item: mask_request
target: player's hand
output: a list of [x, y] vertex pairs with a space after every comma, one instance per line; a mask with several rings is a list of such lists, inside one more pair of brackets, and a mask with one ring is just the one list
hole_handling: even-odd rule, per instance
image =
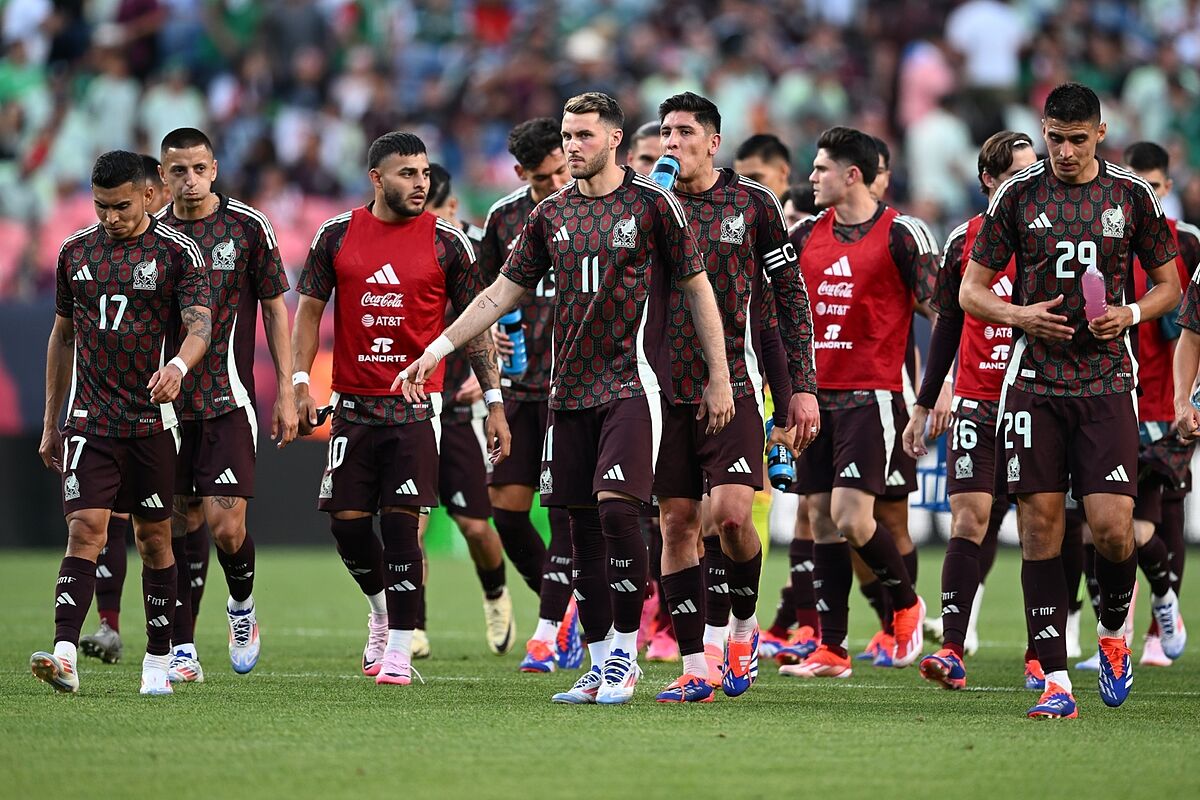
[[297, 432], [299, 436], [307, 436], [313, 433], [318, 423], [316, 400], [310, 394], [308, 385], [304, 382], [296, 385], [293, 393], [298, 425]]
[[474, 373], [471, 373], [464, 382], [462, 386], [455, 394], [453, 399], [457, 402], [465, 405], [469, 405], [483, 399], [483, 391]]
[[511, 357], [514, 352], [514, 347], [511, 339], [501, 326], [497, 324], [493, 326], [492, 333], [496, 350], [499, 356], [504, 358]]
[[1178, 438], [1185, 443], [1191, 443], [1200, 438], [1200, 414], [1188, 399], [1181, 404], [1176, 404], [1175, 412], [1176, 416], [1175, 425]]
[[1015, 306], [1017, 326], [1031, 336], [1054, 341], [1069, 341], [1074, 335], [1074, 330], [1066, 324], [1067, 317], [1054, 311], [1063, 301], [1064, 297], [1060, 294], [1053, 299], [1025, 306]]
[[772, 425], [770, 429], [770, 434], [767, 438], [764, 452], [769, 453], [771, 449], [776, 446], [781, 445], [792, 452], [793, 442], [793, 438], [792, 431], [786, 428], [782, 425]]
[[504, 411], [503, 403], [494, 403], [489, 406], [487, 419], [485, 421], [485, 434], [489, 450], [489, 457], [493, 465], [498, 464], [510, 455], [511, 447], [511, 434]]
[[48, 426], [44, 428], [38, 451], [45, 466], [58, 472], [62, 473], [63, 442], [61, 433], [56, 426]]
[[788, 414], [788, 430], [793, 438], [790, 449], [797, 456], [810, 445], [819, 436], [821, 423], [819, 407], [815, 395], [805, 392], [798, 392], [793, 394], [789, 403]]
[[410, 403], [423, 402], [427, 400], [428, 396], [424, 389], [425, 380], [436, 368], [439, 362], [438, 358], [426, 351], [411, 365], [397, 375], [390, 387], [392, 392], [400, 390], [406, 401]]
[[914, 405], [912, 413], [902, 435], [902, 441], [904, 452], [914, 459], [928, 454], [925, 438], [926, 425], [929, 419], [929, 409], [919, 405]]
[[1126, 306], [1109, 306], [1104, 314], [1092, 320], [1088, 326], [1093, 336], [1100, 341], [1107, 341], [1117, 338], [1129, 327], [1133, 324], [1133, 312]]
[[927, 437], [930, 441], [935, 440], [947, 431], [952, 421], [953, 391], [953, 385], [948, 382], [944, 382], [934, 407]]
[[285, 390], [279, 392], [274, 405], [271, 435], [276, 442], [277, 448], [282, 448], [294, 440], [297, 435], [299, 422], [296, 401], [293, 393]]
[[151, 401], [158, 404], [173, 402], [178, 396], [180, 390], [183, 374], [176, 365], [168, 363], [155, 372], [151, 377], [147, 385], [151, 393]]
[[697, 420], [708, 418], [706, 433], [712, 435], [720, 431], [733, 419], [735, 412], [731, 386], [729, 380], [710, 380], [704, 390], [701, 402], [696, 416]]

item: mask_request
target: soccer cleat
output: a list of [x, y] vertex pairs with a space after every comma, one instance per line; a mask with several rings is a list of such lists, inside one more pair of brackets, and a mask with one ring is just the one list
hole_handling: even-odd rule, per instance
[[806, 678], [826, 677], [839, 678], [849, 678], [852, 673], [850, 659], [846, 656], [839, 656], [826, 645], [822, 644], [800, 664], [780, 666], [779, 674]]
[[963, 649], [966, 656], [973, 656], [978, 652], [979, 646], [979, 637], [977, 631], [969, 628], [964, 637]]
[[874, 667], [889, 668], [894, 666], [894, 660], [895, 641], [894, 637], [888, 634], [884, 634], [877, 649], [872, 664]]
[[1159, 636], [1153, 635], [1147, 635], [1145, 639], [1143, 652], [1138, 664], [1145, 666], [1167, 667], [1172, 665], [1173, 661], [1164, 652]]
[[375, 681], [377, 685], [410, 685], [413, 671], [410, 656], [399, 651], [393, 650], [385, 652], [380, 662], [379, 670]]
[[85, 656], [100, 659], [103, 663], [114, 664], [119, 662], [123, 648], [119, 633], [108, 625], [106, 621], [101, 620], [99, 627], [95, 633], [80, 637], [78, 650]]
[[565, 614], [559, 626], [556, 641], [556, 648], [559, 668], [572, 670], [581, 668], [586, 650], [578, 620], [578, 608], [573, 597], [569, 603]]
[[758, 649], [759, 631], [756, 626], [749, 642], [736, 641], [732, 639], [727, 643], [722, 688], [727, 697], [737, 697], [745, 693], [756, 680], [758, 673]]
[[552, 696], [552, 703], [571, 704], [579, 705], [596, 703], [598, 691], [603, 682], [603, 678], [600, 669], [597, 665], [592, 665], [590, 669], [580, 676], [568, 691], [557, 693]]
[[1174, 660], [1182, 655], [1186, 646], [1187, 633], [1180, 613], [1178, 599], [1173, 589], [1168, 591], [1164, 597], [1153, 600], [1151, 608], [1153, 616], [1158, 625], [1162, 652], [1170, 659]]
[[1038, 659], [1030, 659], [1025, 662], [1024, 673], [1024, 681], [1026, 689], [1037, 691], [1044, 691], [1046, 687], [1045, 684], [1045, 674]]
[[1034, 719], [1055, 719], [1076, 718], [1078, 714], [1076, 702], [1072, 694], [1056, 684], [1049, 683], [1040, 697], [1038, 703], [1027, 711], [1027, 717]]
[[506, 586], [498, 597], [494, 599], [484, 598], [483, 603], [488, 647], [495, 655], [503, 655], [508, 653], [514, 645], [516, 637], [515, 619], [513, 615], [511, 597]]
[[1068, 612], [1065, 634], [1067, 658], [1078, 658], [1082, 656], [1082, 650], [1080, 644], [1080, 629], [1081, 609], [1076, 609]]
[[790, 643], [788, 639], [778, 636], [769, 629], [760, 632], [759, 649], [759, 657], [773, 659], [782, 650], [787, 648]]
[[39, 651], [32, 654], [30, 660], [30, 667], [33, 675], [42, 681], [51, 685], [56, 691], [64, 693], [77, 693], [80, 683], [73, 661], [65, 656], [57, 656], [51, 653], [43, 651]]
[[666, 628], [661, 628], [651, 637], [650, 642], [646, 649], [646, 656], [649, 661], [656, 662], [675, 662], [680, 660], [680, 649], [672, 631]]
[[250, 597], [251, 607], [243, 611], [237, 611], [227, 608], [229, 628], [229, 652], [231, 664], [234, 671], [239, 674], [249, 673], [256, 665], [260, 652], [259, 628], [257, 624], [253, 599]]
[[557, 654], [554, 648], [548, 643], [538, 640], [531, 639], [527, 643], [525, 656], [519, 666], [519, 672], [536, 673], [550, 673], [557, 669]]
[[168, 669], [160, 667], [155, 663], [148, 663], [151, 658], [157, 661], [160, 657], [148, 655], [144, 656], [141, 679], [140, 694], [144, 696], [159, 696], [170, 695], [174, 693], [168, 674]]
[[961, 659], [951, 650], [944, 648], [933, 654], [925, 656], [920, 663], [919, 669], [921, 674], [926, 680], [941, 684], [944, 688], [952, 690], [962, 689], [966, 687], [966, 671]]
[[705, 679], [689, 674], [685, 674], [674, 681], [655, 697], [658, 703], [689, 703], [693, 702], [706, 703], [713, 702], [714, 689]]
[[704, 655], [706, 660], [707, 670], [707, 680], [710, 685], [715, 688], [721, 685], [724, 677], [725, 661], [725, 655], [723, 649], [714, 644], [706, 643], [704, 647]]
[[1100, 637], [1098, 650], [1100, 658], [1099, 687], [1101, 698], [1108, 707], [1118, 707], [1126, 700], [1132, 687], [1133, 679], [1130, 650], [1123, 635], [1119, 637]]
[[203, 683], [204, 679], [203, 670], [198, 658], [182, 650], [178, 650], [172, 655], [168, 672], [168, 680], [173, 683], [184, 683], [188, 682]]
[[378, 675], [388, 638], [389, 632], [387, 615], [371, 612], [368, 619], [369, 634], [367, 643], [364, 649], [362, 659], [362, 671], [365, 676], [374, 677]]
[[856, 655], [853, 659], [864, 661], [873, 661], [876, 659], [878, 652], [882, 645], [883, 640], [887, 635], [883, 630], [879, 630], [871, 639], [864, 650]]
[[800, 663], [818, 647], [820, 643], [815, 631], [811, 626], [804, 625], [800, 627], [794, 632], [788, 645], [776, 653], [774, 657], [776, 662], [781, 665]]
[[602, 672], [603, 680], [597, 691], [596, 702], [600, 704], [622, 704], [630, 702], [642, 673], [635, 656], [618, 649], [612, 649], [605, 661]]
[[428, 636], [424, 629], [414, 629], [410, 650], [412, 660], [429, 658], [431, 654], [431, 648]]
[[926, 614], [926, 608], [923, 600], [919, 596], [917, 603], [905, 609], [895, 610], [893, 617], [895, 644], [892, 657], [893, 666], [899, 668], [906, 667], [916, 661], [923, 646], [923, 624]]
[[1139, 582], [1135, 580], [1124, 627], [1124, 637], [1127, 647], [1132, 647], [1134, 628], [1134, 617], [1139, 586]]
[[924, 636], [941, 644], [943, 637], [943, 623], [940, 616], [932, 617], [927, 616], [923, 622], [923, 630]]
[[1090, 671], [1095, 672], [1100, 670], [1100, 656], [1098, 651], [1086, 660], [1075, 663], [1075, 670], [1086, 671]]

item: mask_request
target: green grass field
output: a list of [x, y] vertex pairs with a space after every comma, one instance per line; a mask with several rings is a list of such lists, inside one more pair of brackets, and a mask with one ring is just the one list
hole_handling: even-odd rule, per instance
[[[4, 608], [0, 660], [0, 797], [66, 796], [137, 797], [166, 792], [209, 797], [554, 797], [792, 796], [912, 797], [927, 793], [957, 797], [1200, 797], [1200, 642], [1171, 669], [1140, 669], [1132, 697], [1121, 710], [1106, 709], [1098, 698], [1094, 675], [1075, 673], [1081, 718], [1057, 723], [1027, 721], [1022, 715], [1034, 696], [1021, 687], [1022, 624], [1016, 553], [1003, 551], [988, 586], [980, 627], [984, 647], [968, 664], [971, 690], [953, 694], [924, 683], [915, 670], [857, 669], [849, 681], [807, 682], [778, 676], [767, 662], [755, 687], [745, 697], [699, 706], [657, 706], [652, 695], [677, 674], [674, 665], [649, 664], [634, 703], [624, 707], [562, 707], [548, 703], [550, 694], [573, 681], [577, 672], [534, 676], [518, 674], [519, 651], [499, 659], [486, 651], [478, 588], [469, 561], [434, 560], [429, 597], [432, 660], [417, 662], [427, 684], [381, 688], [358, 673], [367, 607], [330, 547], [325, 550], [259, 548], [257, 599], [264, 653], [254, 673], [237, 677], [227, 666], [220, 569], [214, 560], [197, 636], [208, 682], [181, 688], [173, 698], [142, 698], [137, 693], [144, 624], [133, 563], [125, 595], [126, 661], [112, 667], [85, 660], [79, 696], [59, 696], [28, 674], [28, 653], [51, 645], [51, 596], [58, 555], [40, 552], [5, 553], [0, 560], [0, 608]], [[765, 566], [763, 616], [769, 619], [787, 563], [774, 555]], [[941, 553], [929, 547], [921, 555], [921, 594], [936, 598]], [[522, 642], [531, 630], [536, 607], [524, 585], [513, 585]], [[855, 592], [852, 609], [851, 643], [863, 644], [872, 632], [867, 608]], [[1185, 593], [1185, 617], [1200, 621], [1200, 601]], [[1139, 626], [1148, 618], [1145, 591], [1138, 606]]]

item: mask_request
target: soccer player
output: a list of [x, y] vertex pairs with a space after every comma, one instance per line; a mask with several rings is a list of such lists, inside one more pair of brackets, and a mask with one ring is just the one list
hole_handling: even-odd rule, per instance
[[821, 645], [799, 664], [781, 666], [781, 673], [806, 677], [848, 677], [852, 671], [845, 647], [853, 548], [887, 589], [893, 605], [895, 640], [891, 661], [896, 668], [910, 665], [920, 653], [924, 607], [913, 588], [907, 568], [888, 529], [873, 516], [876, 498], [884, 493], [897, 441], [897, 421], [906, 419], [901, 368], [914, 302], [928, 300], [933, 275], [925, 275], [932, 254], [929, 244], [910, 219], [874, 199], [869, 189], [878, 168], [878, 150], [870, 136], [854, 129], [837, 127], [822, 132], [811, 178], [821, 214], [790, 232], [807, 286], [815, 287], [814, 328], [822, 433], [798, 459], [796, 488], [809, 497], [814, 537], [814, 579], [820, 611]]
[[[412, 645], [424, 572], [418, 534], [420, 507], [437, 505], [442, 369], [428, 376], [429, 397], [410, 403], [389, 389], [396, 368], [442, 332], [447, 299], [460, 312], [477, 292], [473, 245], [461, 229], [425, 211], [430, 169], [424, 142], [409, 132], [389, 132], [374, 141], [368, 151], [369, 176], [374, 189], [373, 202], [327, 220], [316, 233], [298, 285], [300, 296], [292, 337], [295, 394], [302, 435], [319, 422], [307, 375], [317, 353], [320, 317], [336, 288], [333, 419], [327, 464], [319, 488], [318, 508], [327, 512], [340, 557], [370, 603], [369, 636], [361, 668], [379, 684], [410, 684]], [[485, 330], [471, 337], [466, 351], [489, 408], [484, 433], [493, 462], [508, 455], [508, 429], [504, 419], [494, 349]], [[374, 533], [372, 517], [378, 510], [383, 547]]]
[[[662, 583], [683, 659], [683, 674], [658, 695], [658, 702], [707, 702], [712, 700], [713, 683], [720, 683], [726, 695], [736, 697], [747, 691], [757, 673], [759, 633], [755, 612], [763, 550], [752, 520], [753, 497], [762, 486], [764, 364], [772, 369], [767, 342], [774, 337], [775, 364], [782, 362], [782, 378], [772, 376], [780, 405], [771, 442], [801, 449], [816, 437], [819, 425], [808, 300], [777, 197], [767, 187], [713, 166], [720, 144], [721, 115], [709, 99], [687, 92], [665, 99], [659, 107], [663, 150], [680, 161], [680, 175], [675, 187], [704, 256], [709, 281], [721, 291], [719, 304], [736, 410], [733, 422], [718, 433], [708, 434], [699, 406], [706, 377], [703, 361], [691, 350], [697, 336], [683, 292], [672, 292], [673, 390], [675, 402], [667, 411], [662, 435], [672, 448], [657, 464], [654, 487], [661, 514], [664, 546]], [[732, 626], [718, 670], [706, 664], [703, 609], [707, 592], [696, 549], [701, 535], [701, 498], [707, 493], [725, 574], [722, 593], [731, 598]], [[778, 333], [768, 315], [774, 315], [775, 303], [782, 310]], [[793, 438], [784, 433], [791, 426], [799, 426]], [[775, 302], [765, 293], [770, 279]]]
[[540, 483], [544, 505], [569, 507], [571, 517], [575, 597], [593, 665], [568, 691], [553, 696], [556, 703], [623, 703], [631, 701], [639, 675], [636, 640], [646, 583], [647, 557], [639, 522], [640, 505], [649, 501], [662, 428], [663, 401], [672, 399], [667, 328], [671, 274], [687, 294], [710, 375], [699, 412], [714, 434], [733, 417], [734, 408], [716, 303], [685, 214], [676, 197], [655, 183], [615, 163], [625, 117], [616, 101], [604, 93], [588, 92], [566, 101], [561, 131], [569, 169], [575, 181], [536, 206], [499, 276], [397, 382], [411, 398], [425, 395], [428, 378], [443, 357], [490, 326], [553, 268], [556, 285], [554, 343], [555, 361]]
[[[942, 568], [941, 591], [942, 649], [921, 659], [921, 675], [951, 690], [966, 687], [964, 660], [969, 621], [975, 616], [986, 574], [982, 567], [984, 540], [995, 537], [1009, 505], [1007, 492], [996, 493], [995, 436], [1003, 376], [1012, 343], [1012, 331], [1004, 326], [993, 326], [963, 314], [958, 298], [963, 272], [984, 218], [981, 213], [954, 230], [947, 240], [932, 302], [937, 314], [921, 390], [904, 433], [904, 450], [914, 459], [927, 454], [926, 429], [957, 354], [959, 367], [954, 385], [952, 434], [947, 450], [947, 490], [952, 511], [951, 536]], [[989, 137], [978, 155], [978, 176], [984, 196], [990, 198], [1001, 184], [1036, 161], [1033, 144], [1027, 135], [1006, 130]], [[1012, 260], [1006, 268], [995, 273], [990, 288], [998, 297], [1011, 297], [1016, 267]], [[931, 441], [945, 431], [946, 422], [935, 413], [927, 435]]]
[[639, 126], [631, 138], [626, 156], [628, 166], [637, 174], [648, 176], [656, 162], [662, 155], [659, 133], [659, 125], [657, 121], [652, 121]]
[[[577, 615], [571, 600], [571, 547], [569, 514], [562, 508], [549, 508], [550, 541], [547, 549], [529, 516], [538, 484], [549, 403], [555, 285], [554, 272], [550, 272], [519, 302], [528, 365], [520, 376], [500, 378], [505, 391], [505, 413], [512, 435], [512, 453], [490, 472], [488, 491], [494, 521], [510, 558], [539, 595], [538, 622], [519, 667], [521, 672], [548, 673], [563, 667], [578, 668], [582, 659], [582, 643], [578, 634]], [[494, 281], [532, 209], [570, 180], [558, 122], [549, 118], [534, 118], [515, 126], [508, 136], [508, 150], [517, 162], [514, 169], [523, 186], [496, 202], [488, 212], [479, 249], [479, 272], [484, 283]], [[503, 355], [512, 345], [502, 331], [497, 334], [497, 347]]]
[[[1017, 174], [994, 194], [972, 250], [960, 292], [962, 310], [984, 321], [1018, 329], [1005, 377], [999, 430], [1009, 494], [1017, 495], [1026, 614], [1045, 678], [1045, 692], [1027, 714], [1032, 717], [1061, 718], [1078, 716], [1066, 665], [1065, 628], [1069, 597], [1060, 556], [1066, 489], [1082, 500], [1097, 551], [1095, 570], [1101, 593], [1101, 618], [1097, 628], [1101, 661], [1099, 688], [1105, 705], [1120, 706], [1132, 686], [1130, 652], [1122, 632], [1137, 572], [1132, 520], [1137, 470], [1136, 364], [1126, 330], [1141, 320], [1155, 320], [1178, 304], [1177, 249], [1157, 198], [1145, 180], [1094, 155], [1106, 132], [1095, 92], [1070, 82], [1052, 89], [1044, 104], [1043, 134], [1050, 156]], [[1136, 303], [1121, 304], [1129, 296], [1129, 258], [1139, 257], [1156, 285]], [[991, 288], [996, 273], [1016, 257], [1013, 303], [1004, 302]]]
[[[34, 652], [29, 663], [35, 676], [62, 692], [78, 692], [77, 644], [95, 588], [97, 556], [107, 540], [111, 512], [132, 513], [136, 542], [144, 564], [142, 592], [147, 621], [148, 650], [143, 660], [141, 694], [171, 694], [168, 678], [171, 628], [175, 610], [176, 570], [170, 547], [170, 519], [178, 435], [174, 401], [188, 372], [199, 365], [211, 338], [210, 290], [201, 252], [193, 241], [146, 214], [149, 192], [140, 155], [113, 150], [98, 157], [90, 177], [98, 224], [72, 234], [62, 245], [57, 266], [56, 317], [47, 350], [47, 388], [43, 436], [38, 450], [45, 465], [61, 473], [68, 540], [55, 591], [55, 635], [53, 652]], [[66, 397], [66, 427], [57, 426]], [[177, 350], [181, 322], [187, 333]]]
[[254, 601], [255, 546], [246, 528], [247, 500], [253, 496], [258, 424], [255, 402], [254, 359], [256, 319], [261, 305], [267, 341], [275, 367], [276, 393], [270, 434], [282, 448], [296, 437], [297, 418], [291, 383], [292, 366], [288, 340], [288, 312], [283, 296], [289, 287], [273, 229], [265, 214], [241, 201], [213, 191], [219, 168], [210, 138], [197, 128], [179, 128], [168, 133], [161, 142], [162, 173], [173, 200], [156, 218], [195, 240], [205, 256], [212, 289], [213, 342], [201, 366], [184, 380], [181, 391], [180, 459], [176, 475], [176, 527], [172, 541], [178, 572], [178, 605], [173, 634], [172, 682], [203, 682], [203, 671], [195, 645], [190, 566], [187, 545], [188, 498], [199, 497], [204, 518], [216, 544], [217, 556], [228, 586], [227, 612], [229, 657], [235, 673], [246, 674], [256, 665], [261, 647]]
[[815, 215], [817, 210], [811, 185], [805, 182], [790, 186], [780, 197], [784, 212], [786, 223], [789, 229], [805, 219]]

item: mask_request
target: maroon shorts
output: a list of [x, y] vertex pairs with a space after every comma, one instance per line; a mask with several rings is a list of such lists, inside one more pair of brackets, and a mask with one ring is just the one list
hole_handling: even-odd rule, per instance
[[348, 422], [339, 416], [333, 418], [326, 468], [320, 484], [318, 508], [323, 511], [372, 511], [391, 506], [437, 506], [440, 422], [438, 418], [401, 425], [367, 425]]
[[855, 488], [877, 496], [884, 495], [889, 475], [895, 471], [891, 467], [906, 414], [902, 398], [886, 391], [879, 391], [873, 404], [843, 409], [821, 410], [821, 429], [815, 441], [797, 459], [797, 481], [789, 491], [804, 495], [826, 493], [837, 487]]
[[487, 489], [488, 469], [491, 465], [487, 455], [484, 421], [480, 419], [465, 423], [444, 423], [442, 427], [439, 458], [438, 489], [439, 494], [450, 513], [478, 519], [486, 519], [491, 516], [491, 507]]
[[1161, 478], [1166, 490], [1186, 489], [1190, 484], [1190, 463], [1195, 450], [1195, 443], [1182, 443], [1175, 433], [1173, 423], [1149, 422], [1140, 424], [1140, 441], [1139, 464], [1141, 472], [1152, 472]]
[[1076, 498], [1099, 493], [1120, 494], [1137, 497], [1138, 426], [1134, 399], [1130, 393], [1083, 397], [1051, 397], [1031, 394], [1008, 387], [997, 429], [1008, 493], [1021, 494], [1071, 491]]
[[252, 405], [210, 419], [180, 421], [181, 442], [175, 488], [176, 494], [203, 497], [227, 496], [248, 498], [254, 495], [257, 425]]
[[494, 467], [488, 479], [490, 485], [503, 485], [510, 484], [538, 487], [549, 408], [548, 402], [526, 402], [506, 400], [504, 406], [505, 416], [512, 436], [510, 455]]
[[953, 418], [948, 434], [947, 455], [947, 491], [949, 495], [974, 492], [994, 495], [996, 491], [996, 423], [1000, 402], [977, 400], [955, 396], [952, 404]]
[[179, 438], [177, 428], [146, 437], [130, 438], [107, 437], [66, 428], [62, 432], [65, 448], [62, 481], [64, 515], [86, 509], [105, 509], [130, 514], [149, 521], [162, 521], [171, 517]]
[[763, 488], [764, 428], [761, 406], [756, 396], [749, 395], [735, 399], [735, 415], [730, 424], [713, 436], [706, 433], [707, 419], [697, 420], [698, 404], [681, 404], [668, 407], [664, 416], [661, 455], [655, 469], [654, 492], [657, 497], [688, 498], [698, 500], [714, 486], [733, 484], [751, 486], [757, 491]]
[[596, 495], [602, 491], [620, 492], [646, 503], [651, 501], [654, 467], [658, 454], [663, 422], [663, 402], [660, 394], [615, 400], [597, 407], [578, 410], [550, 410], [539, 489], [543, 506], [587, 506], [597, 504]]

